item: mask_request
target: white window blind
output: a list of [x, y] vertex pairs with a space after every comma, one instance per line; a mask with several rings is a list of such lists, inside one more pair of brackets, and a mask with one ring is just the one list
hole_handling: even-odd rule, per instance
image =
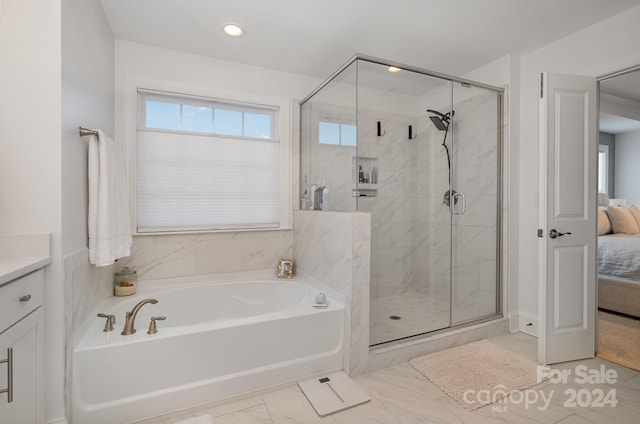
[[138, 233], [179, 232], [228, 229], [277, 228], [280, 224], [280, 143], [274, 136], [276, 108], [256, 106], [185, 97], [140, 93], [141, 107], [138, 126], [136, 201], [137, 229]]

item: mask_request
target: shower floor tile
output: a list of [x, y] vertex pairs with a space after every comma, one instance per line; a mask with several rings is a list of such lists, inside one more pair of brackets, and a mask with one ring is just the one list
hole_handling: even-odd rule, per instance
[[422, 293], [414, 292], [405, 292], [405, 293], [379, 298], [371, 299], [370, 306], [370, 345], [378, 344], [444, 328], [449, 326], [449, 307], [447, 303], [437, 301], [432, 297]]

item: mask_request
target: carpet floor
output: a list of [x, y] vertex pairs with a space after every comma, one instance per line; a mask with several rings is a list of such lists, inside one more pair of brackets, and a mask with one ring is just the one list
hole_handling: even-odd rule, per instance
[[618, 315], [602, 311], [598, 311], [598, 351], [597, 356], [603, 359], [635, 370], [640, 371], [640, 320], [625, 316]]

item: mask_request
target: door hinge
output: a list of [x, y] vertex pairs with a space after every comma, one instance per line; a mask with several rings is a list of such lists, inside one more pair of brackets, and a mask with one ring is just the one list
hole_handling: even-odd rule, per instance
[[544, 75], [542, 72], [540, 75], [540, 99], [543, 99], [543, 81]]
[[537, 231], [537, 235], [539, 238], [543, 238], [544, 234], [543, 229], [538, 229]]

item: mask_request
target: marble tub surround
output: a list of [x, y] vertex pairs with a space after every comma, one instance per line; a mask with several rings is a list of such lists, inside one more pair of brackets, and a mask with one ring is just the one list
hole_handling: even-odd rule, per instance
[[293, 212], [294, 228], [293, 248], [295, 268], [346, 296], [350, 323], [350, 337], [349, 354], [345, 368], [352, 376], [366, 372], [369, 352], [369, 280], [370, 258], [370, 214], [360, 213], [303, 210]]
[[63, 260], [65, 296], [67, 323], [67, 330], [76, 333], [78, 329], [95, 309], [102, 300], [113, 295], [113, 276], [118, 268], [119, 261], [113, 265], [105, 267], [98, 267], [88, 264], [88, 249], [84, 248], [66, 256]]
[[181, 277], [219, 273], [259, 270], [273, 268], [276, 272], [279, 259], [292, 257], [292, 230], [275, 230], [273, 231], [255, 231], [143, 236], [134, 236], [131, 256], [117, 262], [118, 269], [125, 266], [137, 271], [139, 280], [151, 279]]

